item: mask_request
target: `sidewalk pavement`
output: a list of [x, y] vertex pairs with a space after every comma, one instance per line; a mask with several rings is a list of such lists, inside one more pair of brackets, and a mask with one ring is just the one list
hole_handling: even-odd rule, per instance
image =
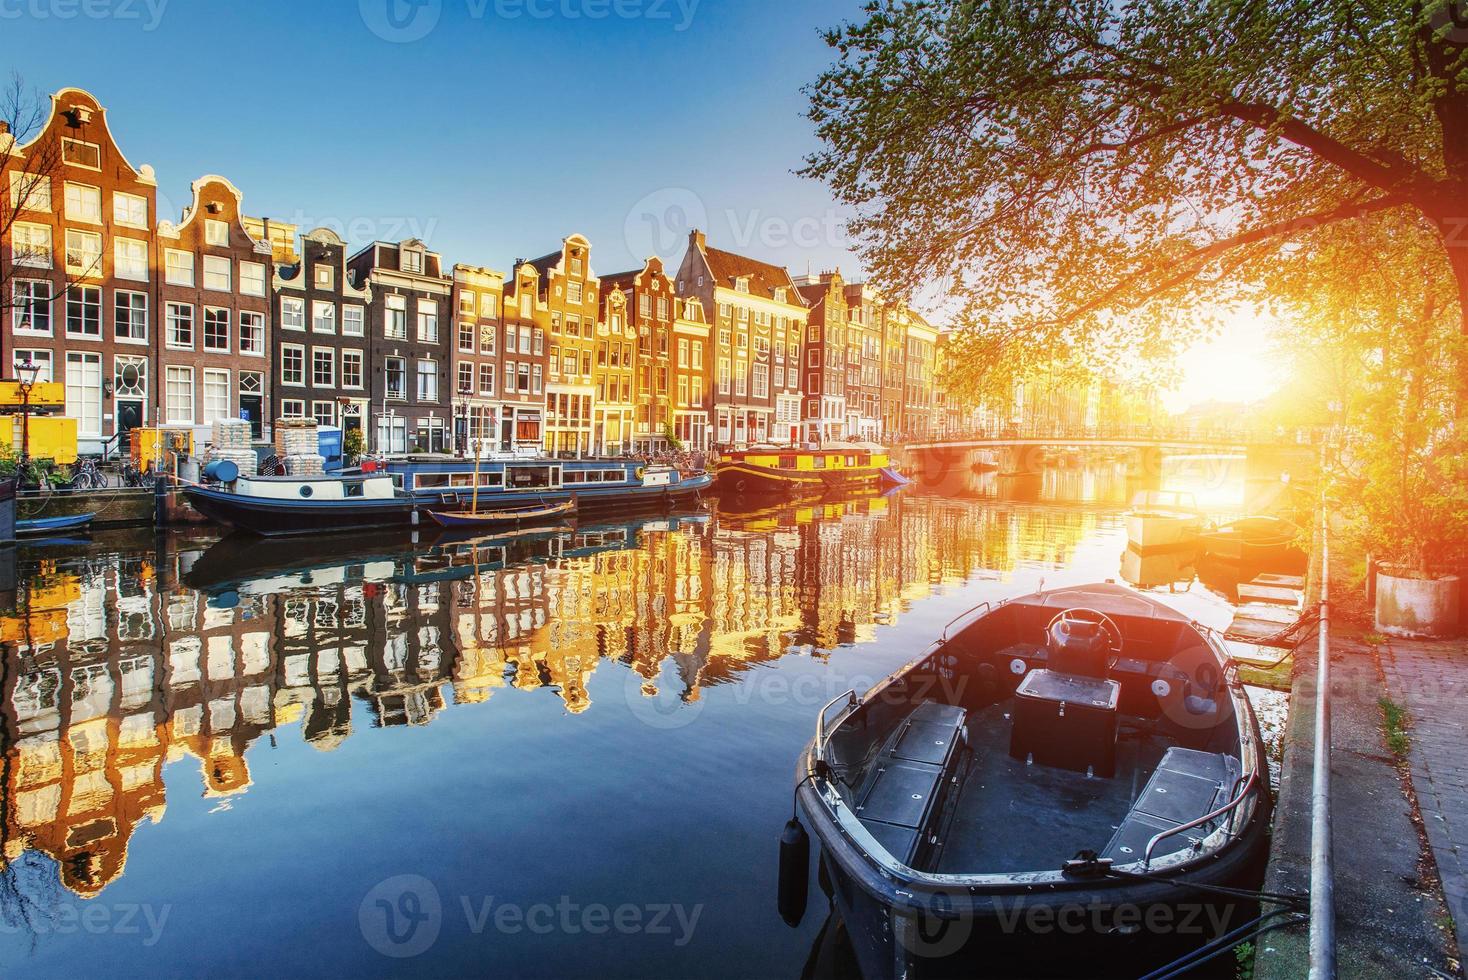
[[1409, 716], [1409, 760], [1412, 785], [1454, 927], [1459, 951], [1468, 950], [1468, 639], [1432, 641], [1389, 640], [1378, 648], [1378, 656], [1392, 700], [1405, 709]]

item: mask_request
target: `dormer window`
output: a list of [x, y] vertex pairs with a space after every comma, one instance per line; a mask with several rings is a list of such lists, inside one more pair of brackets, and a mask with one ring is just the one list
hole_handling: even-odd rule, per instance
[[331, 290], [334, 285], [334, 269], [332, 266], [318, 263], [314, 267], [314, 280], [315, 286], [319, 289]]
[[423, 252], [415, 249], [405, 249], [402, 253], [401, 271], [416, 274], [423, 274], [425, 260]]
[[573, 255], [569, 265], [570, 275], [576, 277], [581, 277], [583, 274], [583, 262], [579, 255]]
[[735, 284], [735, 290], [740, 293], [747, 294], [750, 292], [749, 285], [749, 278], [746, 276], [736, 277]]
[[63, 160], [68, 164], [94, 170], [101, 170], [100, 145], [66, 137], [62, 137], [61, 142]]
[[787, 290], [783, 287], [777, 287], [774, 291], [774, 298], [776, 302], [784, 303], [787, 302]]

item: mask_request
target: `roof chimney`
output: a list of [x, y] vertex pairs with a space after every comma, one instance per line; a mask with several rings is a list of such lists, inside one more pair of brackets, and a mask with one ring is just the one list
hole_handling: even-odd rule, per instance
[[690, 244], [695, 247], [700, 251], [706, 250], [706, 235], [701, 230], [695, 229], [690, 232]]

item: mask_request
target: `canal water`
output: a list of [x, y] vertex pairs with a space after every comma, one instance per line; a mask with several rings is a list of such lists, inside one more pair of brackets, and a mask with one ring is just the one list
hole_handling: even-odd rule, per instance
[[[920, 652], [948, 621], [979, 603], [1064, 584], [1129, 578], [1211, 627], [1231, 620], [1230, 581], [1185, 559], [1128, 554], [1122, 515], [1131, 488], [1124, 461], [1062, 461], [1020, 481], [975, 473], [937, 492], [920, 486], [887, 496], [764, 509], [723, 500], [694, 515], [549, 532], [478, 546], [414, 546], [401, 537], [362, 535], [343, 541], [245, 542], [208, 535], [98, 534], [93, 542], [21, 549], [1, 588], [3, 862], [0, 880], [0, 976], [210, 975], [799, 976], [823, 923], [815, 901], [799, 929], [786, 928], [775, 911], [776, 838], [790, 811], [794, 767], [821, 705], [849, 689], [861, 691]], [[1163, 483], [1191, 489], [1225, 518], [1243, 499], [1237, 460], [1171, 460]], [[1257, 692], [1268, 725], [1284, 716], [1280, 696]]]

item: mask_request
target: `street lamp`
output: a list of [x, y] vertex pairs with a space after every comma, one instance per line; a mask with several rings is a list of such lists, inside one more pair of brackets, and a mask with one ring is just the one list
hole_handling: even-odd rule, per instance
[[19, 386], [22, 397], [22, 441], [20, 463], [20, 468], [23, 472], [29, 462], [29, 446], [28, 429], [30, 396], [41, 366], [33, 362], [28, 358], [15, 366], [19, 382]]

